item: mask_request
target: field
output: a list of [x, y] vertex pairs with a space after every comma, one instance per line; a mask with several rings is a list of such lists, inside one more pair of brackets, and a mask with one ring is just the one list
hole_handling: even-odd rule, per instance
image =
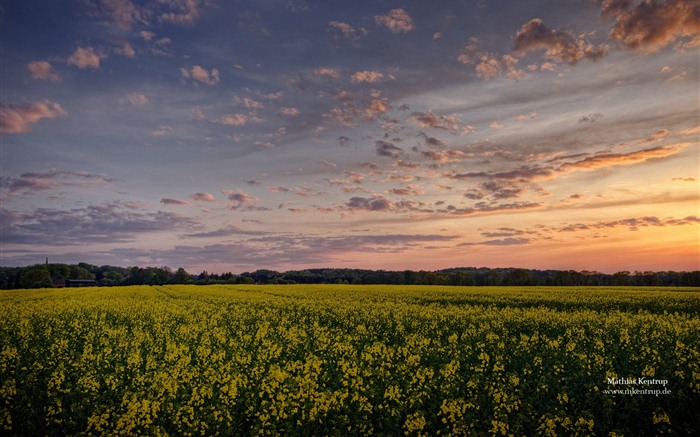
[[314, 285], [296, 286], [173, 286], [26, 290], [0, 291], [0, 435], [499, 435], [687, 435], [700, 433], [700, 290], [600, 288], [459, 288], [455, 287]]

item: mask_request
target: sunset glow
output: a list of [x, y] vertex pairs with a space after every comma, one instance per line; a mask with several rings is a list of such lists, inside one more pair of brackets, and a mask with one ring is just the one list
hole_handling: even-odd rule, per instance
[[621, 2], [585, 0], [551, 1], [351, 1], [88, 0], [79, 2], [14, 1], [2, 3], [0, 197], [0, 265], [9, 266], [51, 262], [183, 267], [192, 273], [321, 267], [432, 270], [461, 266], [616, 271], [700, 270], [700, 5], [695, 1], [671, 0]]

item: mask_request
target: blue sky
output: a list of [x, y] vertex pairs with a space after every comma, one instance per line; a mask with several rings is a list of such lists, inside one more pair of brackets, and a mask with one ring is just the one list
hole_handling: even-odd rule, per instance
[[2, 265], [25, 265], [43, 261], [184, 267], [190, 271], [243, 271], [257, 268], [290, 269], [325, 266], [388, 269], [434, 269], [461, 266], [552, 268], [590, 271], [699, 269], [699, 87], [700, 5], [691, 1], [343, 1], [89, 0], [57, 2], [7, 0], [0, 2], [2, 98], [0, 189]]

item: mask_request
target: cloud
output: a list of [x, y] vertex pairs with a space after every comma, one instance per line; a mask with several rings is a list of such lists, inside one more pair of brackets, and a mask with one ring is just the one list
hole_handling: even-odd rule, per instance
[[125, 97], [125, 101], [134, 106], [142, 106], [146, 105], [150, 102], [149, 101], [148, 97], [143, 94], [139, 93], [130, 93]]
[[534, 241], [532, 239], [521, 237], [517, 238], [511, 237], [507, 237], [509, 238], [489, 240], [473, 243], [462, 243], [457, 245], [458, 247], [479, 245], [500, 246], [504, 246], [523, 245], [532, 243]]
[[259, 200], [259, 199], [251, 195], [240, 190], [223, 190], [231, 204], [230, 205], [230, 209], [234, 210], [245, 209], [251, 209]]
[[260, 231], [250, 231], [244, 230], [234, 225], [228, 225], [228, 226], [212, 231], [203, 232], [186, 234], [182, 236], [189, 238], [219, 238], [230, 237], [236, 235], [264, 235], [268, 232]]
[[351, 197], [345, 205], [348, 209], [353, 210], [380, 211], [386, 211], [392, 209], [392, 203], [387, 199], [380, 195], [376, 195], [370, 198], [360, 197]]
[[447, 212], [454, 215], [466, 216], [487, 214], [504, 213], [540, 209], [544, 206], [540, 203], [528, 202], [518, 202], [506, 204], [497, 204], [482, 202], [477, 202], [472, 208], [459, 208], [448, 206], [444, 212]]
[[595, 123], [599, 121], [603, 118], [603, 114], [601, 113], [592, 113], [582, 116], [578, 121], [581, 123]]
[[189, 202], [170, 198], [163, 198], [159, 201], [165, 205], [169, 205], [184, 206], [189, 204]]
[[[263, 235], [231, 242], [203, 245], [178, 245], [170, 249], [158, 250], [135, 248], [121, 248], [89, 255], [91, 259], [105, 260], [97, 264], [113, 264], [112, 259], [127, 260], [126, 264], [146, 265], [150, 264], [163, 265], [208, 266], [219, 264], [241, 271], [259, 268], [263, 266], [307, 265], [327, 265], [347, 258], [349, 253], [379, 253], [394, 254], [418, 247], [425, 247], [426, 243], [436, 243], [454, 241], [455, 236], [431, 234], [405, 234], [320, 236], [305, 234], [287, 234], [283, 235]], [[236, 234], [234, 226], [230, 231], [226, 228], [211, 232], [213, 238], [232, 236]], [[202, 232], [203, 237], [209, 233]]]
[[480, 187], [484, 190], [490, 192], [494, 199], [503, 199], [516, 198], [521, 196], [524, 192], [524, 190], [512, 184], [512, 182], [490, 181], [481, 184]]
[[170, 126], [164, 125], [160, 125], [159, 124], [158, 129], [151, 131], [150, 135], [157, 137], [162, 137], [170, 135], [173, 133], [173, 128]]
[[220, 79], [219, 72], [218, 68], [212, 68], [210, 72], [198, 65], [195, 65], [189, 70], [182, 68], [180, 68], [181, 77], [185, 80], [192, 79], [193, 83], [200, 82], [209, 85], [214, 85], [218, 84]]
[[423, 188], [421, 186], [410, 184], [404, 188], [393, 188], [385, 190], [387, 193], [399, 196], [416, 196], [424, 194]]
[[364, 110], [364, 118], [367, 120], [373, 120], [380, 115], [385, 113], [391, 109], [391, 105], [387, 101], [383, 99], [372, 99], [367, 105]]
[[501, 56], [484, 50], [480, 50], [481, 40], [477, 38], [470, 38], [469, 44], [465, 46], [457, 57], [458, 61], [464, 64], [475, 65], [475, 72], [478, 77], [484, 79], [491, 79], [502, 76], [505, 70], [507, 77], [515, 80], [519, 80], [523, 78], [525, 74], [524, 70], [518, 69], [518, 59], [509, 54]]
[[47, 100], [40, 102], [25, 104], [4, 104], [0, 105], [0, 135], [10, 134], [25, 133], [30, 131], [32, 125], [45, 118], [50, 119], [58, 117], [67, 116], [68, 114], [58, 103]]
[[139, 36], [145, 41], [150, 41], [155, 37], [155, 33], [150, 31], [149, 31], [144, 30], [139, 32]]
[[329, 26], [336, 31], [340, 32], [344, 38], [352, 42], [352, 43], [356, 43], [359, 39], [360, 35], [364, 35], [367, 33], [365, 29], [361, 28], [357, 30], [349, 24], [344, 22], [334, 21], [329, 22]]
[[52, 246], [81, 245], [88, 243], [110, 243], [132, 241], [139, 236], [148, 233], [183, 230], [199, 226], [192, 219], [176, 213], [160, 211], [148, 211], [140, 204], [133, 202], [113, 202], [94, 204], [81, 208], [62, 210], [50, 208], [38, 208], [34, 211], [14, 214], [20, 219], [2, 226], [3, 244], [39, 244]]
[[27, 69], [29, 72], [31, 77], [35, 79], [49, 80], [52, 82], [56, 82], [60, 80], [57, 74], [53, 69], [52, 65], [46, 61], [37, 61], [35, 62], [31, 62], [27, 64]]
[[657, 159], [667, 157], [678, 153], [682, 148], [687, 147], [690, 143], [680, 143], [672, 146], [661, 146], [623, 154], [619, 153], [607, 153], [590, 156], [578, 161], [563, 164], [559, 166], [557, 170], [566, 172], [570, 171], [585, 170], [591, 170], [609, 166], [622, 165], [629, 165], [643, 162], [652, 159]]
[[556, 174], [551, 167], [527, 166], [523, 166], [519, 168], [511, 170], [491, 173], [485, 172], [454, 173], [447, 176], [450, 178], [457, 180], [461, 180], [473, 178], [487, 178], [494, 179], [517, 180], [529, 181], [544, 180], [549, 180], [556, 177]]
[[197, 0], [178, 0], [164, 3], [176, 10], [172, 11], [160, 13], [160, 21], [167, 22], [174, 24], [185, 25], [192, 25], [199, 17], [201, 12], [200, 8], [203, 1]]
[[80, 69], [100, 69], [100, 61], [107, 58], [109, 56], [95, 52], [95, 48], [89, 47], [85, 48], [79, 47], [73, 53], [67, 60], [68, 65], [73, 65]]
[[514, 38], [514, 54], [521, 57], [530, 51], [544, 49], [546, 59], [561, 61], [573, 65], [584, 59], [597, 60], [606, 55], [608, 49], [606, 45], [593, 46], [582, 37], [575, 37], [572, 33], [546, 27], [538, 17], [521, 26]]
[[242, 126], [246, 124], [248, 120], [244, 114], [228, 114], [213, 120], [212, 121], [219, 124], [230, 126]]
[[351, 81], [354, 83], [377, 83], [383, 78], [383, 74], [381, 72], [368, 70], [364, 70], [362, 71], [358, 71], [351, 75]]
[[421, 151], [421, 154], [425, 157], [433, 161], [441, 163], [448, 163], [453, 162], [459, 159], [464, 156], [464, 152], [456, 150], [430, 150], [426, 151]]
[[195, 201], [200, 202], [207, 202], [214, 201], [215, 197], [211, 194], [207, 193], [195, 193], [188, 196]]
[[528, 114], [522, 114], [517, 116], [516, 119], [517, 121], [522, 122], [531, 120], [537, 117], [539, 113], [535, 112], [531, 112]]
[[385, 26], [393, 33], [406, 33], [414, 30], [415, 26], [412, 19], [404, 9], [392, 9], [387, 15], [375, 15], [374, 18], [375, 24]]
[[133, 24], [142, 21], [142, 11], [129, 0], [101, 0], [101, 4], [103, 12], [110, 17], [113, 24], [120, 29], [125, 30], [130, 30]]
[[298, 108], [292, 107], [284, 107], [280, 108], [280, 113], [284, 115], [291, 116], [297, 116], [300, 114], [300, 110]]
[[127, 42], [124, 42], [122, 46], [114, 49], [115, 53], [122, 55], [128, 58], [132, 58], [135, 57], [136, 53], [132, 46]]
[[452, 131], [450, 132], [463, 135], [473, 132], [473, 126], [467, 125], [461, 125], [462, 121], [454, 116], [437, 115], [431, 112], [413, 112], [408, 120], [422, 128], [428, 128]]
[[403, 154], [404, 150], [401, 148], [388, 141], [379, 140], [375, 142], [376, 151], [377, 155], [389, 157], [394, 158], [399, 158]]
[[318, 76], [322, 76], [332, 78], [338, 78], [340, 77], [340, 73], [336, 70], [332, 68], [324, 67], [319, 67], [314, 70], [314, 74]]
[[[610, 39], [621, 41], [629, 49], [654, 52], [681, 38], [690, 37], [696, 37], [700, 32], [700, 10], [696, 2], [684, 0], [650, 1], [643, 1], [633, 6], [631, 1], [607, 0], [602, 0], [603, 15], [614, 18], [616, 23], [610, 33]], [[692, 40], [689, 46], [696, 46], [696, 40]], [[681, 48], [685, 48], [685, 44], [681, 44]]]
[[39, 191], [55, 189], [66, 187], [87, 187], [92, 188], [99, 184], [105, 184], [115, 181], [100, 175], [92, 174], [85, 172], [52, 170], [47, 172], [26, 172], [21, 174], [17, 177], [0, 177], [0, 187], [2, 187], [7, 191], [0, 199], [5, 199], [22, 194], [33, 194]]
[[700, 223], [700, 218], [696, 216], [689, 216], [682, 218], [666, 217], [668, 218], [660, 218], [653, 216], [647, 216], [643, 217], [638, 217], [621, 219], [617, 220], [601, 221], [590, 223], [573, 223], [558, 227], [551, 227], [547, 230], [554, 232], [575, 232], [605, 229], [611, 229], [621, 227], [625, 227], [631, 231], [635, 231], [642, 227], [666, 227], [691, 225]]
[[662, 146], [634, 151], [627, 153], [618, 153], [602, 152], [590, 154], [580, 154], [556, 159], [556, 161], [574, 158], [583, 158], [557, 165], [545, 165], [523, 166], [515, 169], [497, 172], [478, 172], [454, 173], [446, 175], [449, 179], [462, 180], [473, 178], [487, 178], [493, 180], [514, 180], [524, 182], [529, 182], [554, 179], [562, 174], [578, 171], [587, 171], [614, 166], [639, 164], [650, 160], [668, 157], [676, 154], [684, 148], [690, 145], [690, 143], [680, 143], [670, 146]]

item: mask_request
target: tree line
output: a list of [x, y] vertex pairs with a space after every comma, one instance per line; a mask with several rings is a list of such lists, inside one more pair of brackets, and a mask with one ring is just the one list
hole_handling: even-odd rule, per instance
[[622, 271], [612, 274], [589, 271], [540, 270], [516, 268], [478, 268], [474, 267], [454, 268], [432, 271], [396, 271], [332, 268], [318, 268], [280, 272], [273, 270], [263, 269], [236, 274], [230, 272], [219, 274], [204, 271], [199, 274], [191, 274], [181, 267], [176, 270], [166, 267], [137, 267], [97, 266], [86, 263], [66, 264], [47, 263], [23, 267], [0, 267], [0, 289], [39, 288], [61, 287], [70, 285], [71, 280], [93, 280], [95, 285], [106, 286], [182, 284], [386, 284], [405, 285], [501, 286], [685, 286], [700, 287], [700, 271], [677, 272], [673, 271]]

